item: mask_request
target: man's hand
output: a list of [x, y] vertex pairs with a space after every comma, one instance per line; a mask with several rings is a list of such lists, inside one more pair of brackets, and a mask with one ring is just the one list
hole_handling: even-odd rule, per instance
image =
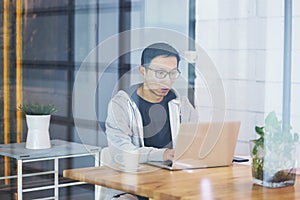
[[173, 161], [174, 157], [174, 151], [175, 153], [174, 149], [169, 149], [165, 150], [163, 157], [164, 161], [170, 160]]

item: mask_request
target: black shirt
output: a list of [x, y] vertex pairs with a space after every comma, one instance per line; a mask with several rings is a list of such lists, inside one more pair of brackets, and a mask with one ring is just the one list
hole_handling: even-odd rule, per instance
[[144, 138], [144, 142], [145, 146], [151, 147], [162, 148], [173, 148], [172, 139], [170, 124], [169, 111], [168, 102], [177, 97], [172, 90], [168, 93], [160, 103], [152, 103], [147, 101], [143, 99], [138, 95], [136, 90], [131, 97], [137, 105], [142, 116], [143, 124]]

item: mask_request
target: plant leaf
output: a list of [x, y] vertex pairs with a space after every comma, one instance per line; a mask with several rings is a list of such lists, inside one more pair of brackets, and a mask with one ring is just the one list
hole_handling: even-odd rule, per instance
[[264, 129], [263, 131], [264, 127], [261, 127], [255, 126], [255, 129], [256, 133], [260, 135], [260, 136], [264, 136]]
[[299, 141], [299, 137], [298, 133], [294, 133], [294, 142], [298, 142]]

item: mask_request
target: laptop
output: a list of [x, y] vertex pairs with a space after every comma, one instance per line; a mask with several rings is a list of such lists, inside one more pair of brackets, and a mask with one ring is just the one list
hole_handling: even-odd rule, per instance
[[239, 131], [240, 126], [240, 122], [236, 121], [228, 122], [216, 122], [198, 123], [200, 124], [193, 123], [189, 123], [181, 124], [180, 127], [176, 145], [175, 150], [174, 158], [173, 162], [169, 161], [159, 162], [148, 162], [148, 164], [162, 168], [173, 170], [191, 169], [202, 168], [215, 167], [228, 166], [232, 164], [233, 157], [235, 149]]

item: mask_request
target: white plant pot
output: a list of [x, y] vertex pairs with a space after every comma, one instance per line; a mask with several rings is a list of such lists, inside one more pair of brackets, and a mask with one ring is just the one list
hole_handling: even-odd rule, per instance
[[26, 143], [26, 148], [29, 149], [44, 149], [51, 148], [50, 138], [49, 133], [49, 129], [50, 119], [51, 115], [26, 115], [26, 120], [28, 129]]

